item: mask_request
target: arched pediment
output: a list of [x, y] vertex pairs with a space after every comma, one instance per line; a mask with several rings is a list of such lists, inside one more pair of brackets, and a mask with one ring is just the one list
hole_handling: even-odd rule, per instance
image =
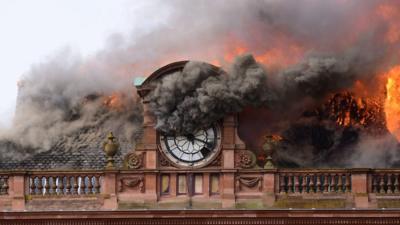
[[[185, 61], [179, 61], [168, 64], [158, 69], [145, 79], [141, 85], [136, 86], [139, 96], [143, 98], [153, 89], [152, 83], [156, 82], [154, 81], [160, 80], [167, 75], [177, 72], [182, 71], [185, 66], [189, 61], [187, 60], [183, 60]], [[206, 63], [214, 70], [215, 70], [217, 76], [218, 72], [222, 70], [218, 67], [214, 65]]]

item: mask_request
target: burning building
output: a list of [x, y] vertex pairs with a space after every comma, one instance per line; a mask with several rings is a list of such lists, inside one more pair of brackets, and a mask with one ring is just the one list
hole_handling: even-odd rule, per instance
[[[25, 174], [0, 175], [0, 190], [7, 194], [2, 207], [14, 209], [43, 210], [43, 202], [54, 202], [51, 196], [58, 195], [61, 199], [72, 202], [77, 201], [69, 196], [80, 196], [86, 201], [81, 207], [90, 209], [187, 208], [299, 208], [359, 208], [398, 207], [399, 172], [396, 168], [400, 165], [400, 96], [399, 27], [396, 22], [400, 17], [400, 7], [396, 1], [369, 1], [365, 4], [343, 1], [318, 3], [298, 8], [287, 2], [252, 1], [228, 5], [217, 2], [213, 8], [200, 6], [192, 11], [193, 16], [208, 12], [224, 19], [220, 24], [181, 20], [192, 5], [182, 2], [177, 6], [179, 11], [171, 20], [182, 23], [182, 27], [197, 27], [189, 34], [164, 27], [122, 48], [109, 49], [86, 61], [65, 57], [66, 52], [46, 64], [35, 67], [21, 82], [14, 127], [0, 135], [0, 168], [4, 170], [26, 170]], [[103, 150], [103, 141], [110, 130], [119, 141], [117, 155], [106, 156]], [[137, 70], [150, 75], [135, 87], [129, 82], [131, 70]], [[53, 203], [52, 210], [69, 208], [59, 203]], [[22, 187], [10, 196], [8, 182], [14, 187]], [[239, 19], [232, 14], [238, 10], [242, 13]], [[182, 58], [200, 59], [185, 62]], [[169, 41], [157, 40], [162, 35]], [[246, 32], [236, 30], [246, 26]], [[367, 169], [347, 169], [343, 168], [371, 168]], [[352, 25], [343, 25], [350, 20]], [[197, 38], [204, 33], [204, 39]]]

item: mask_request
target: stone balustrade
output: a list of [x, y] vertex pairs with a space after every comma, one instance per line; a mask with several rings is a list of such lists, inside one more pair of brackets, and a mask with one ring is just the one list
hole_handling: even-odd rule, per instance
[[371, 180], [371, 187], [370, 189], [372, 193], [381, 194], [388, 194], [399, 193], [400, 188], [399, 184], [400, 174], [400, 170], [376, 170], [370, 174]]
[[41, 195], [45, 196], [54, 195], [92, 195], [101, 193], [101, 185], [102, 173], [95, 172], [89, 173], [85, 172], [83, 173], [66, 173], [62, 174], [58, 173], [34, 173], [29, 175], [28, 180], [29, 185], [28, 192], [29, 195]]
[[[245, 169], [223, 170], [216, 169], [198, 170], [194, 173], [190, 171], [180, 170], [163, 171], [143, 169], [128, 170], [74, 171], [0, 171], [0, 210], [30, 210], [36, 207], [43, 207], [58, 201], [60, 208], [66, 201], [71, 206], [79, 208], [83, 204], [89, 205], [95, 209], [111, 210], [133, 206], [137, 208], [150, 207], [158, 208], [169, 207], [186, 207], [189, 203], [194, 206], [207, 204], [214, 208], [225, 208], [244, 207], [250, 202], [252, 207], [292, 207], [287, 205], [293, 204], [308, 206], [300, 202], [309, 201], [309, 206], [318, 201], [325, 201], [320, 204], [337, 207], [374, 208], [379, 206], [387, 208], [400, 206], [400, 169], [262, 169], [258, 169]], [[228, 206], [223, 204], [226, 199], [234, 202]]]
[[345, 170], [306, 170], [302, 171], [290, 170], [283, 170], [278, 172], [279, 181], [279, 193], [295, 193], [299, 194], [318, 193], [340, 193], [351, 192], [351, 173]]

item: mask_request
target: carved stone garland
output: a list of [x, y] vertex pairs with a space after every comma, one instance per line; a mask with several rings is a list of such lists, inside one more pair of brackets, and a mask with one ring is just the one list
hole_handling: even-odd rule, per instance
[[144, 177], [142, 176], [134, 176], [130, 177], [124, 177], [119, 180], [119, 192], [123, 192], [126, 189], [132, 189], [137, 188], [142, 193], [144, 193], [145, 189], [144, 188]]
[[261, 176], [259, 177], [251, 177], [241, 176], [237, 176], [236, 179], [236, 188], [239, 192], [241, 189], [241, 187], [242, 185], [247, 187], [250, 188], [258, 187], [259, 191], [263, 190], [262, 189], [262, 183], [263, 178]]

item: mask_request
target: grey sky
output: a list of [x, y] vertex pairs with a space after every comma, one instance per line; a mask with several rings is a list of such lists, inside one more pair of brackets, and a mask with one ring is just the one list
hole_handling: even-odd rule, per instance
[[0, 126], [10, 126], [14, 111], [17, 93], [17, 82], [30, 68], [34, 64], [44, 62], [62, 48], [71, 47], [84, 57], [94, 53], [105, 45], [110, 37], [116, 33], [123, 35], [132, 35], [145, 32], [163, 21], [166, 14], [161, 13], [156, 17], [152, 18], [147, 15], [146, 10], [151, 10], [158, 6], [158, 1], [137, 0], [133, 1], [121, 0], [39, 0], [32, 1], [28, 0], [0, 0], [0, 26], [1, 30], [0, 37], [0, 93], [2, 100], [0, 107]]

